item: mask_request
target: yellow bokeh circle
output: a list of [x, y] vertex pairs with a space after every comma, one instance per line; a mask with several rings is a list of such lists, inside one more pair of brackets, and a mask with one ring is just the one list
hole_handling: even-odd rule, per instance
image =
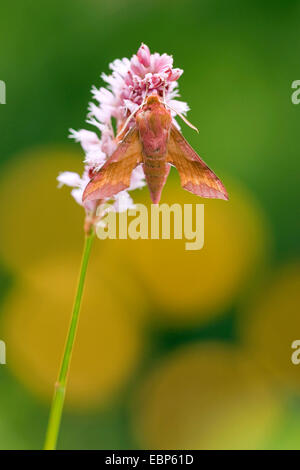
[[292, 348], [292, 343], [296, 340], [300, 340], [300, 317], [299, 313], [300, 297], [300, 263], [294, 263], [280, 267], [269, 281], [254, 298], [244, 315], [240, 316], [241, 333], [245, 342], [252, 354], [279, 385], [292, 390], [296, 393], [300, 394], [300, 365], [293, 364], [292, 355], [296, 350]]
[[[253, 274], [263, 266], [268, 250], [268, 233], [265, 220], [259, 208], [248, 193], [236, 185], [229, 185], [230, 201], [205, 200], [191, 194], [181, 188], [178, 181], [170, 179], [165, 186], [161, 202], [170, 204], [179, 203], [183, 208], [183, 204], [204, 204], [204, 247], [197, 251], [186, 251], [185, 246], [186, 240], [173, 240], [171, 231], [171, 240], [115, 240], [111, 257], [118, 256], [126, 259], [150, 302], [156, 307], [152, 310], [159, 312], [157, 317], [164, 321], [183, 324], [201, 320], [206, 320], [218, 314], [235, 301]], [[135, 201], [142, 203], [149, 200], [148, 189], [135, 193]]]
[[256, 366], [243, 351], [234, 347], [215, 343], [216, 344], [197, 344], [182, 348], [168, 357], [157, 366], [143, 384], [133, 407], [133, 427], [137, 440], [142, 448], [169, 449], [253, 449], [264, 448], [265, 443], [270, 437], [273, 428], [281, 414], [281, 406]]
[[[42, 399], [48, 400], [52, 397], [54, 383], [56, 379], [69, 323], [79, 264], [78, 255], [71, 258], [66, 256], [50, 258], [28, 269], [11, 292], [5, 304], [1, 330], [9, 352], [9, 365], [14, 374], [31, 390]], [[101, 276], [101, 272], [91, 265], [89, 270], [72, 361], [66, 401], [67, 405], [80, 409], [101, 406], [110, 402], [126, 383], [134, 372], [139, 361], [143, 345], [143, 338], [137, 317], [133, 312], [133, 305], [129, 306]]]
[[61, 170], [82, 171], [82, 155], [80, 151], [63, 148], [43, 147], [28, 151], [14, 157], [1, 172], [0, 179], [0, 216], [1, 222], [0, 245], [0, 256], [9, 266], [19, 270], [40, 259], [51, 254], [63, 253], [81, 246], [82, 230], [84, 214], [82, 208], [77, 205], [69, 194], [70, 188], [58, 189], [56, 178]]

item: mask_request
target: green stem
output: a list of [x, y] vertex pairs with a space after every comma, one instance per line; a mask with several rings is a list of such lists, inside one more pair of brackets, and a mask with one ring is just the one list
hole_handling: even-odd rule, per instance
[[70, 325], [66, 342], [62, 361], [57, 383], [55, 385], [54, 395], [51, 407], [44, 449], [47, 450], [55, 450], [60, 427], [63, 408], [67, 381], [75, 338], [77, 329], [81, 304], [87, 268], [94, 236], [94, 231], [87, 236], [86, 234], [78, 284]]

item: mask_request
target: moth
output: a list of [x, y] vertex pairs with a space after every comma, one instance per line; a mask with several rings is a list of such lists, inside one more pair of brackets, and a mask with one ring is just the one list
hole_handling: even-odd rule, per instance
[[[186, 190], [201, 197], [208, 198], [214, 198], [228, 200], [227, 191], [220, 180], [191, 147], [173, 123], [171, 113], [166, 104], [161, 101], [159, 96], [154, 94], [147, 97], [144, 102], [134, 114], [134, 125], [126, 131], [132, 115], [127, 119], [120, 133], [122, 137], [115, 151], [102, 167], [92, 178], [86, 187], [83, 196], [83, 201], [110, 198], [119, 192], [128, 188], [130, 184], [132, 171], [141, 164], [143, 168], [151, 199], [154, 204], [158, 204], [160, 200], [162, 191], [172, 166], [176, 167], [179, 173], [182, 187]], [[181, 116], [187, 123], [185, 118]]]

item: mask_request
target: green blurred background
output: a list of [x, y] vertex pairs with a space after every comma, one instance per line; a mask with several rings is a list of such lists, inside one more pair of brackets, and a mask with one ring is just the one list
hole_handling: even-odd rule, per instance
[[[65, 190], [57, 191], [55, 177], [61, 170], [81, 171], [83, 155], [79, 145], [67, 140], [68, 128], [83, 129], [92, 84], [101, 85], [100, 75], [114, 58], [130, 57], [144, 41], [153, 51], [173, 53], [175, 65], [186, 71], [180, 80], [181, 97], [192, 107], [188, 117], [200, 130], [199, 136], [183, 124], [184, 135], [222, 179], [229, 190], [230, 201], [205, 201], [205, 246], [200, 252], [186, 252], [183, 241], [96, 241], [90, 267], [59, 444], [59, 449], [121, 449], [134, 448], [205, 449], [242, 448], [259, 449], [300, 448], [300, 366], [291, 364], [292, 342], [300, 338], [298, 238], [299, 132], [300, 105], [291, 104], [291, 83], [299, 78], [300, 4], [297, 0], [274, 1], [200, 0], [172, 1], [102, 0], [19, 1], [1, 3], [0, 28], [1, 59], [0, 78], [7, 83], [7, 105], [0, 105], [0, 202], [0, 339], [7, 343], [7, 365], [0, 365], [0, 449], [39, 449], [43, 444], [51, 396], [64, 341], [81, 256], [83, 213]], [[161, 202], [203, 203], [180, 188], [176, 172], [171, 173]], [[137, 191], [136, 201], [149, 203], [148, 190]]]

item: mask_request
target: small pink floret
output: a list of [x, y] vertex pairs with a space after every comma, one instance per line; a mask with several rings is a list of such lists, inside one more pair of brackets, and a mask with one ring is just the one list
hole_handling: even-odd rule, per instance
[[148, 67], [150, 66], [150, 62], [151, 56], [150, 49], [144, 44], [142, 44], [139, 49], [137, 53], [137, 56], [140, 62], [143, 66]]

